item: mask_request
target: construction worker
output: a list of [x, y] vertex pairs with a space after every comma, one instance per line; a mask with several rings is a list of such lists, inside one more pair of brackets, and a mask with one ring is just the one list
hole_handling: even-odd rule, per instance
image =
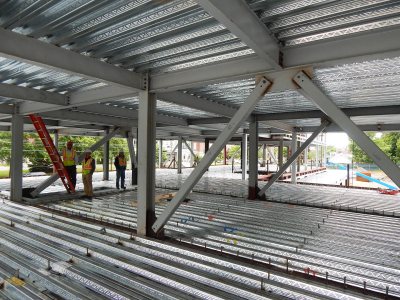
[[84, 197], [89, 199], [91, 200], [93, 196], [92, 176], [95, 170], [95, 161], [91, 156], [92, 151], [90, 149], [86, 149], [88, 150], [85, 150], [85, 157], [82, 163], [82, 179], [84, 186], [84, 191], [85, 195]]
[[116, 187], [118, 190], [120, 186], [119, 184], [121, 180], [121, 188], [125, 190], [126, 189], [125, 184], [125, 173], [127, 162], [123, 150], [119, 150], [119, 155], [115, 157], [114, 164], [114, 165], [116, 168]]
[[78, 162], [78, 158], [75, 150], [73, 147], [73, 143], [70, 139], [66, 144], [66, 148], [63, 149], [62, 155], [63, 159], [63, 163], [69, 175], [72, 184], [75, 190], [76, 184], [77, 169], [76, 166]]

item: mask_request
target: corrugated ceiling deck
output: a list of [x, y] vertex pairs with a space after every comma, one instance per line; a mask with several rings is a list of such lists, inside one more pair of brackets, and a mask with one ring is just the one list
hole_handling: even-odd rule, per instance
[[[400, 94], [400, 57], [389, 59], [343, 65], [327, 68], [315, 68], [314, 73], [313, 80], [329, 97], [335, 101], [338, 106], [342, 108], [361, 107], [380, 106], [385, 105], [397, 105]], [[255, 83], [253, 78], [244, 80], [215, 84], [187, 91], [188, 93], [206, 98], [212, 99], [218, 102], [237, 107], [241, 105], [254, 87]], [[261, 100], [255, 111], [257, 113], [274, 113], [290, 111], [301, 111], [317, 109], [311, 102], [295, 91], [284, 91], [277, 93], [269, 93]]]

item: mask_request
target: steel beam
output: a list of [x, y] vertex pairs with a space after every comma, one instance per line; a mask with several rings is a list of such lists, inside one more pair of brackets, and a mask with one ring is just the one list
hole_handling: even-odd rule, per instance
[[164, 101], [170, 102], [176, 104], [200, 110], [224, 116], [232, 117], [236, 113], [237, 109], [224, 105], [204, 99], [199, 97], [193, 96], [189, 94], [178, 92], [171, 92], [165, 93], [158, 94], [158, 98]]
[[[296, 184], [297, 182], [297, 178], [296, 176], [297, 172], [297, 168], [296, 164], [297, 158], [296, 158], [291, 165], [291, 183]], [[292, 135], [291, 148], [291, 152], [294, 153], [297, 151], [297, 132], [293, 130]]]
[[12, 132], [11, 143], [11, 153], [10, 174], [11, 178], [10, 195], [10, 199], [13, 201], [22, 201], [23, 165], [23, 116], [15, 114], [12, 117], [12, 123], [11, 128]]
[[[261, 114], [257, 114], [257, 120], [260, 121], [287, 120], [294, 119], [319, 119], [324, 117], [325, 115], [322, 111], [318, 110], [314, 110], [310, 111], [290, 112], [277, 113]], [[341, 109], [345, 114], [350, 117], [359, 116], [382, 115], [387, 115], [400, 114], [400, 105], [392, 105], [390, 106], [377, 106], [369, 107], [351, 108], [347, 108]], [[188, 125], [222, 124], [225, 124], [229, 122], [229, 118], [223, 117], [215, 117], [213, 118], [191, 119], [187, 119]], [[330, 131], [335, 129], [333, 128], [340, 128], [333, 124], [327, 128]], [[313, 132], [314, 130], [309, 131]]]
[[254, 200], [257, 196], [258, 188], [258, 122], [257, 121], [250, 123], [249, 134], [249, 169], [248, 190], [248, 199]]
[[63, 105], [68, 105], [68, 96], [50, 92], [24, 87], [8, 84], [0, 83], [0, 96], [13, 99], [27, 101], [46, 103], [52, 104]]
[[[32, 197], [36, 197], [44, 190], [52, 184], [59, 178], [58, 174], [54, 174], [48, 178], [39, 185], [37, 186], [35, 190], [31, 192]], [[105, 136], [99, 141], [88, 148], [93, 152], [96, 150], [109, 140], [116, 135], [119, 130], [119, 128], [114, 128], [109, 134]], [[81, 162], [84, 158], [85, 153], [81, 153], [78, 158], [78, 162]]]
[[131, 164], [132, 171], [131, 169], [132, 174], [131, 183], [133, 185], [137, 185], [138, 175], [138, 168], [137, 159], [135, 151], [135, 149], [133, 141], [133, 130], [138, 130], [136, 129], [132, 129], [128, 131], [126, 136], [129, 152]]
[[242, 134], [241, 153], [241, 164], [242, 176], [242, 180], [245, 180], [247, 176], [247, 160], [248, 142], [248, 134]]
[[297, 158], [311, 143], [330, 123], [330, 121], [325, 120], [313, 134], [294, 152], [288, 160], [268, 182], [259, 192], [258, 195], [259, 197], [263, 197], [267, 189], [272, 186], [273, 183], [279, 179], [279, 178], [286, 170]]
[[229, 31], [241, 40], [257, 54], [261, 58], [269, 64], [275, 70], [281, 70], [280, 61], [280, 50], [277, 41], [268, 30], [266, 26], [262, 23], [256, 14], [251, 10], [246, 2], [241, 0], [197, 0], [198, 4], [211, 15], [220, 23], [224, 25]]
[[324, 94], [310, 79], [305, 73], [299, 72], [294, 78], [294, 80], [301, 88], [300, 92], [309, 99], [327, 115], [353, 139], [360, 147], [381, 169], [399, 188], [400, 186], [400, 168], [390, 160], [382, 150], [352, 121], [337, 107], [335, 103]]
[[[363, 131], [400, 131], [400, 123], [388, 124], [384, 124], [376, 123], [378, 124], [373, 124], [357, 125], [358, 128]], [[340, 126], [336, 124], [331, 124], [326, 130], [326, 132], [346, 132]], [[300, 127], [298, 128], [298, 132], [313, 132], [318, 127], [316, 126], [306, 126], [304, 127]]]
[[110, 64], [105, 63], [93, 58], [88, 57], [29, 37], [4, 29], [0, 28], [0, 55], [4, 57], [24, 62], [45, 68], [49, 68], [69, 74], [91, 79], [96, 81], [105, 82], [105, 83], [129, 88], [135, 91], [142, 90], [142, 76], [133, 72], [116, 67]]
[[162, 163], [163, 159], [162, 161], [163, 147], [163, 141], [161, 138], [159, 141], [159, 153], [158, 162], [159, 168], [162, 168]]
[[139, 94], [139, 116], [138, 139], [138, 203], [137, 234], [143, 236], [149, 236], [153, 235], [151, 227], [156, 218], [155, 215], [155, 162], [154, 162], [156, 142], [156, 122], [155, 118], [156, 106], [156, 98], [155, 94], [146, 91]]
[[[108, 141], [104, 143], [103, 148], [103, 179], [104, 181], [109, 180], [109, 173], [110, 155], [110, 145], [109, 141]], [[109, 134], [109, 128], [108, 128], [104, 130], [106, 136], [107, 135]]]
[[177, 172], [178, 174], [182, 174], [182, 155], [183, 141], [182, 137], [179, 137], [178, 140], [178, 148], [177, 165]]
[[152, 227], [155, 232], [159, 232], [178, 208], [180, 204], [186, 197], [221, 151], [237, 130], [241, 125], [243, 121], [247, 119], [261, 98], [263, 97], [271, 83], [265, 79], [261, 79], [255, 88], [220, 135], [209, 150], [207, 152], [196, 168], [191, 173], [175, 196], [161, 214]]

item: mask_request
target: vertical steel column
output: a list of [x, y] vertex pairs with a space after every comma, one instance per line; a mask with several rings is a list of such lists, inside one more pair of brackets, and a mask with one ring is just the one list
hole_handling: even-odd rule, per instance
[[155, 167], [156, 129], [156, 94], [145, 91], [139, 93], [139, 117], [138, 121], [139, 126], [138, 131], [138, 197], [137, 220], [137, 234], [143, 236], [152, 236], [153, 234], [151, 227], [155, 220]]
[[224, 165], [227, 165], [227, 146], [225, 146], [224, 149]]
[[137, 167], [137, 159], [135, 151], [134, 143], [133, 132], [134, 130], [137, 131], [136, 127], [135, 129], [132, 128], [127, 134], [127, 142], [129, 150], [131, 165], [131, 170], [132, 174], [131, 183], [133, 185], [137, 185], [138, 172]]
[[279, 163], [275, 156], [273, 150], [274, 152], [275, 148], [274, 146], [272, 150], [271, 151], [270, 147], [266, 147], [267, 150], [273, 162], [277, 165], [279, 165]]
[[[292, 184], [296, 184], [297, 183], [297, 179], [296, 175], [297, 173], [296, 160], [298, 159], [295, 159], [291, 165], [291, 182]], [[297, 150], [297, 133], [296, 131], [292, 131], [292, 139], [291, 144], [292, 156]]]
[[327, 151], [326, 136], [326, 132], [323, 136], [323, 162], [322, 166], [324, 167], [326, 166], [327, 158]]
[[289, 159], [278, 172], [274, 174], [274, 175], [263, 188], [259, 191], [258, 196], [263, 199], [265, 193], [268, 188], [274, 184], [285, 171], [297, 158], [311, 142], [315, 139], [317, 135], [323, 131], [330, 123], [331, 122], [326, 120], [321, 123], [321, 124], [317, 129], [303, 144], [296, 152], [292, 154], [292, 155]]
[[262, 150], [262, 167], [265, 167], [266, 165], [267, 156], [267, 152], [266, 148], [267, 146], [268, 145], [264, 144], [261, 146], [263, 147]]
[[159, 155], [158, 164], [159, 168], [162, 168], [162, 162], [163, 146], [163, 141], [161, 138], [159, 141]]
[[178, 159], [177, 166], [177, 172], [178, 174], [182, 174], [182, 151], [183, 146], [182, 137], [179, 137], [178, 142], [178, 156], [177, 161]]
[[[316, 150], [315, 157], [315, 167], [318, 168], [319, 166], [319, 149], [318, 140], [316, 144], [315, 146]], [[316, 138], [318, 139], [318, 137]]]
[[[103, 180], [108, 181], [109, 179], [109, 173], [110, 155], [110, 144], [108, 140], [103, 146]], [[109, 133], [109, 128], [105, 129], [105, 135], [108, 135]]]
[[[205, 140], [205, 144], [204, 155], [203, 157], [206, 155], [209, 150], [210, 145], [210, 141], [207, 137]], [[208, 168], [205, 170], [208, 171]]]
[[23, 115], [12, 114], [12, 122], [11, 129], [12, 133], [11, 142], [11, 161], [10, 166], [11, 184], [10, 199], [13, 201], [21, 201], [22, 199], [23, 169]]
[[357, 126], [352, 120], [337, 107], [335, 103], [324, 94], [309, 78], [304, 72], [298, 72], [293, 79], [301, 88], [299, 91], [300, 92], [314, 103], [340, 127], [348, 134], [350, 138], [354, 140], [360, 147], [381, 169], [399, 188], [400, 186], [400, 168], [390, 160], [382, 150], [361, 130]]
[[258, 143], [259, 139], [258, 134], [258, 121], [254, 121], [250, 123], [249, 132], [249, 169], [248, 192], [248, 199], [253, 200], [257, 198], [258, 188]]
[[266, 78], [261, 78], [257, 85], [241, 106], [218, 137], [209, 150], [200, 162], [198, 166], [192, 171], [175, 196], [166, 207], [152, 227], [155, 232], [159, 232], [178, 208], [180, 204], [186, 197], [197, 183], [210, 165], [216, 158], [226, 144], [236, 132], [244, 121], [247, 119], [259, 101], [264, 95], [271, 84]]
[[243, 134], [242, 137], [242, 143], [241, 156], [242, 174], [242, 180], [245, 180], [247, 176], [246, 177], [247, 173], [247, 134]]
[[279, 142], [278, 151], [278, 168], [281, 169], [283, 165], [283, 138], [281, 138]]

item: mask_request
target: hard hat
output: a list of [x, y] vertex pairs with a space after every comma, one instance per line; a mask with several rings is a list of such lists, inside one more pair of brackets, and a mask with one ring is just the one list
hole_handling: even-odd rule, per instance
[[121, 149], [120, 148], [119, 153], [124, 153], [124, 151], [125, 150]]
[[86, 148], [85, 153], [92, 153], [92, 150], [88, 149], [87, 150]]

